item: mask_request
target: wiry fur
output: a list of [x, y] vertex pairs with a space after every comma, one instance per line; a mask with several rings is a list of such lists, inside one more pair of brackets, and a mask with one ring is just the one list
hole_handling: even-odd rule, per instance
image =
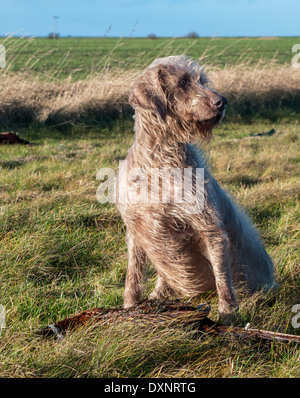
[[[117, 203], [127, 228], [128, 266], [125, 289], [124, 306], [129, 307], [141, 299], [141, 284], [147, 258], [151, 261], [158, 273], [158, 281], [150, 298], [165, 298], [171, 294], [181, 294], [185, 296], [194, 296], [209, 290], [216, 290], [219, 298], [219, 314], [225, 318], [229, 317], [238, 308], [234, 288], [240, 282], [250, 291], [265, 287], [269, 288], [274, 284], [273, 265], [261, 242], [259, 235], [245, 214], [221, 188], [211, 175], [203, 153], [191, 143], [198, 136], [208, 140], [212, 130], [219, 122], [225, 113], [226, 99], [207, 87], [207, 78], [198, 64], [182, 56], [174, 56], [157, 60], [146, 69], [134, 84], [129, 100], [135, 108], [135, 141], [128, 154], [126, 167], [128, 172], [134, 168], [141, 168], [152, 177], [154, 168], [159, 175], [161, 169], [205, 168], [205, 188], [203, 193], [204, 207], [202, 211], [196, 214], [188, 213], [186, 203], [151, 203], [146, 200], [142, 203]], [[119, 170], [118, 179], [119, 184], [126, 179], [126, 171], [124, 167]], [[187, 80], [183, 88], [180, 83], [183, 79]], [[129, 188], [135, 181], [128, 181]]]

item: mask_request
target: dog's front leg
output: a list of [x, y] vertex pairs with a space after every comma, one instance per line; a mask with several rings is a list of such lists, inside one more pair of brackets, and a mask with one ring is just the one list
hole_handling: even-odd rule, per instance
[[229, 324], [234, 320], [238, 307], [234, 291], [232, 279], [231, 260], [229, 249], [229, 241], [226, 233], [220, 230], [218, 231], [211, 232], [204, 238], [207, 252], [206, 255], [211, 264], [215, 278], [216, 288], [218, 296], [218, 306], [220, 319], [227, 324]]
[[126, 276], [124, 298], [124, 308], [128, 308], [138, 302], [141, 298], [141, 284], [146, 261], [146, 256], [142, 249], [138, 247], [131, 234], [127, 231], [126, 244], [127, 242], [128, 258], [127, 274]]

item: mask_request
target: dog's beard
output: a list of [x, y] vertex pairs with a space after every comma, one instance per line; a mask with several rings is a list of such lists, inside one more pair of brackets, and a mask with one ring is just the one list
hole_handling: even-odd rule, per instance
[[225, 113], [225, 110], [216, 113], [212, 118], [201, 120], [192, 117], [190, 120], [182, 118], [172, 117], [168, 118], [167, 122], [172, 131], [176, 132], [176, 138], [179, 142], [186, 143], [195, 140], [200, 137], [208, 142], [211, 137], [212, 131], [221, 121]]
[[217, 118], [217, 121], [215, 127], [219, 126], [219, 125], [224, 117], [225, 115], [225, 107], [219, 114]]
[[194, 127], [193, 131], [195, 132], [195, 135], [200, 135], [202, 139], [209, 140], [211, 137], [213, 129], [219, 125], [225, 114], [225, 109], [222, 111], [217, 113], [216, 115], [209, 119], [205, 120], [198, 120], [194, 123]]

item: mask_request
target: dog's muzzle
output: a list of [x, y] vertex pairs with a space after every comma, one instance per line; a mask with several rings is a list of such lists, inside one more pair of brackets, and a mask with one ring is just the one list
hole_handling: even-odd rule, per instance
[[217, 95], [219, 96], [214, 97], [210, 100], [212, 108], [221, 112], [224, 110], [225, 110], [227, 103], [227, 98], [223, 96]]

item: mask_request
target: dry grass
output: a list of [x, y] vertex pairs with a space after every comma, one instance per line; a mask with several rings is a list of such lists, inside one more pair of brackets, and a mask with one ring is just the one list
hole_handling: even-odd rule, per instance
[[296, 112], [300, 109], [300, 68], [296, 69], [289, 66], [279, 66], [275, 64], [262, 65], [258, 64], [251, 67], [242, 64], [220, 70], [210, 70], [209, 76], [214, 85], [217, 90], [229, 98], [229, 111], [231, 116], [238, 116], [242, 118], [249, 117], [257, 117], [261, 116], [272, 120], [276, 120], [278, 116], [283, 116], [282, 110], [289, 109], [289, 111]]
[[13, 125], [18, 123], [29, 124], [34, 121], [45, 122], [53, 125], [63, 123], [75, 123], [88, 116], [92, 113], [99, 114], [108, 112], [121, 113], [128, 108], [127, 99], [129, 88], [134, 78], [134, 73], [127, 73], [122, 76], [109, 76], [109, 74], [81, 81], [74, 82], [64, 81], [51, 83], [42, 81], [36, 76], [26, 76], [18, 74], [5, 74], [0, 76], [0, 87], [2, 98], [0, 109], [1, 124]]
[[[106, 71], [102, 74], [93, 75], [87, 79], [73, 82], [67, 79], [59, 81], [49, 81], [41, 80], [38, 75], [33, 75], [29, 73], [4, 73], [0, 75], [0, 88], [1, 94], [0, 117], [2, 126], [10, 126], [18, 124], [28, 125], [34, 121], [43, 122], [49, 125], [57, 125], [72, 124], [93, 119], [99, 121], [131, 115], [132, 111], [127, 101], [130, 90], [134, 80], [141, 71], [135, 70], [129, 71], [115, 70], [111, 72]], [[250, 118], [260, 116], [276, 120], [286, 108], [295, 113], [300, 107], [300, 69], [294, 69], [289, 66], [276, 66], [260, 67], [259, 64], [255, 67], [241, 64], [229, 68], [208, 70], [208, 74], [216, 90], [229, 98], [228, 116], [242, 118]]]

